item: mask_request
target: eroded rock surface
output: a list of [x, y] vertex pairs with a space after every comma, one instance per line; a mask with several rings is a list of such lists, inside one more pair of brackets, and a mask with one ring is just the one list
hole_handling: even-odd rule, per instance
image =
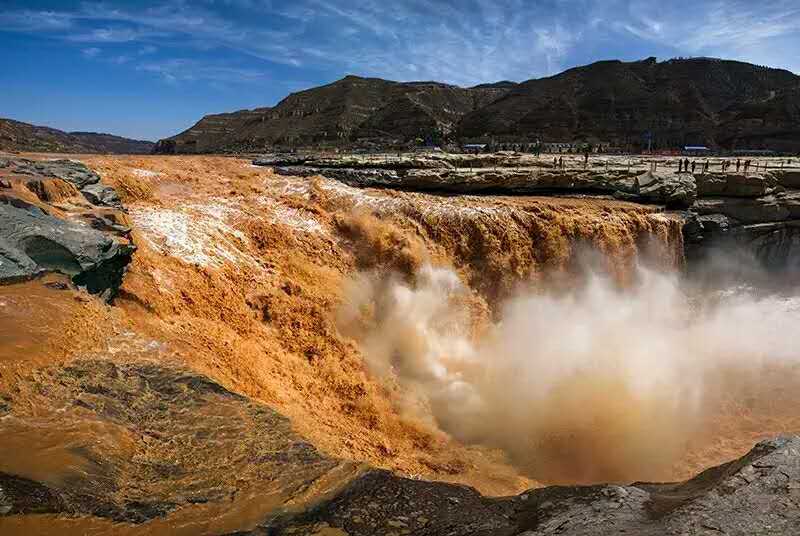
[[[18, 397], [25, 397], [25, 403], [11, 402], [10, 414], [0, 422], [0, 433], [28, 437], [27, 453], [12, 453], [2, 439], [0, 444], [8, 456], [0, 465], [0, 515], [37, 514], [88, 515], [133, 525], [168, 516], [178, 509], [216, 505], [228, 510], [245, 509], [232, 524], [248, 525], [247, 507], [263, 515], [301, 497], [311, 485], [334, 472], [350, 466], [320, 455], [315, 448], [294, 433], [288, 421], [270, 409], [229, 391], [206, 378], [177, 367], [148, 362], [116, 363], [97, 357], [41, 371], [22, 387]], [[46, 473], [36, 468], [48, 457], [58, 460], [56, 473]], [[53, 434], [60, 438], [56, 448], [45, 439]], [[37, 418], [29, 416], [29, 404], [39, 407]]]
[[482, 497], [468, 487], [403, 479], [382, 471], [370, 472], [356, 479], [336, 497], [307, 512], [291, 517], [271, 521], [253, 534], [287, 535], [292, 534], [331, 534], [355, 536], [379, 534], [518, 536], [565, 534], [580, 536], [631, 534], [646, 536], [727, 534], [736, 535], [796, 534], [800, 529], [800, 437], [787, 437], [762, 442], [741, 459], [706, 471], [689, 481], [673, 484], [635, 484], [627, 486], [549, 487], [530, 491], [515, 497], [495, 499]]
[[4, 166], [0, 163], [0, 167], [6, 167], [12, 173], [37, 177], [56, 177], [71, 183], [80, 190], [89, 202], [95, 205], [102, 205], [117, 208], [122, 208], [119, 197], [112, 187], [101, 184], [100, 176], [80, 162], [65, 159], [57, 160], [37, 161], [25, 159], [7, 159]]
[[111, 298], [121, 283], [123, 273], [135, 249], [130, 240], [129, 228], [122, 224], [126, 218], [121, 214], [119, 198], [113, 188], [99, 183], [100, 177], [82, 164], [68, 160], [48, 161], [35, 161], [23, 159], [7, 159], [0, 162], [0, 284], [33, 278], [46, 272], [58, 272], [71, 276], [76, 284], [86, 287], [91, 293], [105, 293]]
[[[648, 203], [659, 203], [675, 208], [688, 208], [696, 198], [696, 186], [691, 175], [668, 172], [653, 172], [625, 169], [560, 169], [544, 167], [526, 168], [515, 168], [510, 165], [484, 168], [450, 167], [408, 168], [392, 168], [370, 167], [365, 166], [352, 168], [337, 166], [328, 167], [296, 166], [277, 166], [272, 169], [279, 175], [308, 177], [320, 175], [339, 180], [351, 186], [391, 188], [395, 189], [460, 194], [505, 194], [524, 195], [569, 194], [612, 195], [623, 199]], [[256, 165], [269, 165], [264, 161], [255, 160]]]

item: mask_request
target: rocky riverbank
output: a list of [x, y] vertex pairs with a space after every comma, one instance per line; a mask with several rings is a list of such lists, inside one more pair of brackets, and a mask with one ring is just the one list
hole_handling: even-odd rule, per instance
[[347, 155], [339, 157], [285, 156], [276, 155], [255, 159], [254, 165], [272, 167], [277, 175], [309, 177], [321, 175], [358, 187], [376, 187], [447, 194], [504, 195], [551, 195], [606, 196], [639, 203], [663, 205], [667, 210], [681, 211], [684, 217], [687, 259], [703, 263], [721, 249], [735, 249], [761, 267], [778, 270], [792, 269], [800, 259], [800, 169], [776, 167], [748, 173], [713, 171], [698, 173], [677, 172], [676, 163], [666, 159], [616, 158], [612, 157], [594, 158], [589, 166], [574, 158], [563, 167], [531, 155], [507, 154], [454, 155], [441, 153], [414, 155]]
[[37, 161], [15, 158], [0, 158], [0, 284], [30, 279], [49, 272], [56, 272], [70, 276], [75, 284], [111, 299], [121, 283], [124, 271], [135, 249], [130, 237], [129, 221], [114, 189], [101, 183], [100, 177], [81, 163], [68, 160]]

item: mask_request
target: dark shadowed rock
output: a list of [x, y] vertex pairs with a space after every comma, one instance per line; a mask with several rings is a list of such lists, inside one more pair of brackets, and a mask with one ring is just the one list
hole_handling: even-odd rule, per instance
[[64, 503], [58, 493], [45, 485], [26, 478], [0, 472], [0, 516], [6, 515], [48, 513], [61, 512], [64, 508]]
[[88, 201], [94, 205], [99, 206], [107, 206], [120, 209], [123, 207], [119, 196], [114, 188], [98, 183], [94, 183], [86, 186], [80, 190]]
[[34, 206], [20, 207], [5, 203], [0, 205], [0, 283], [29, 279], [45, 272], [57, 272], [72, 276], [76, 283], [95, 293], [119, 287], [125, 267], [131, 259], [134, 247], [117, 241], [107, 234], [87, 226], [54, 217]]
[[741, 459], [706, 471], [686, 482], [671, 484], [653, 484], [639, 483], [627, 486], [551, 487], [533, 490], [515, 497], [494, 499], [482, 497], [472, 489], [454, 485], [404, 479], [382, 471], [370, 472], [356, 479], [335, 497], [306, 512], [272, 521], [252, 533], [275, 535], [302, 534], [364, 536], [379, 534], [442, 536], [539, 536], [561, 534], [580, 536], [605, 536], [609, 534], [626, 534], [646, 536], [678, 535], [685, 536], [719, 534], [742, 535], [797, 535], [800, 525], [800, 436], [763, 441]]
[[786, 188], [791, 188], [800, 189], [800, 169], [789, 169], [785, 170], [772, 170], [768, 173], [777, 183]]
[[[23, 159], [5, 159], [1, 170], [7, 182], [0, 197], [0, 284], [33, 278], [47, 272], [58, 272], [72, 277], [74, 282], [93, 293], [102, 293], [108, 298], [112, 297], [121, 283], [122, 277], [135, 249], [128, 238], [129, 229], [113, 222], [108, 208], [93, 208], [79, 197], [77, 187], [92, 205], [107, 205], [115, 209], [121, 209], [119, 198], [113, 188], [101, 184], [99, 176], [80, 163], [67, 160], [47, 161], [35, 161]], [[72, 217], [70, 212], [74, 209], [79, 217]]]

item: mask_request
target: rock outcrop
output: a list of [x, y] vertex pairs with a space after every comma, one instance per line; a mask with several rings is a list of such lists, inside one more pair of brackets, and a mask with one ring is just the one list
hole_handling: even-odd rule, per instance
[[670, 484], [603, 485], [584, 487], [551, 487], [533, 490], [515, 497], [499, 499], [483, 498], [472, 489], [459, 486], [405, 479], [380, 471], [370, 472], [355, 480], [336, 496], [307, 512], [270, 522], [251, 534], [285, 535], [298, 533], [361, 536], [377, 534], [529, 536], [560, 534], [583, 536], [626, 534], [645, 536], [730, 534], [751, 535], [784, 535], [796, 533], [800, 527], [800, 437], [787, 437], [762, 442], [742, 458], [708, 470], [685, 482]]
[[[349, 185], [359, 187], [379, 187], [409, 190], [464, 194], [524, 194], [533, 195], [556, 194], [580, 194], [611, 195], [627, 200], [661, 204], [674, 208], [689, 208], [698, 194], [692, 175], [669, 172], [656, 172], [625, 168], [571, 169], [553, 168], [532, 157], [527, 167], [514, 167], [520, 156], [495, 155], [485, 160], [500, 164], [492, 167], [468, 167], [461, 165], [459, 157], [434, 159], [424, 156], [419, 159], [421, 166], [414, 166], [415, 159], [390, 160], [387, 167], [381, 160], [352, 158], [337, 160], [303, 160], [301, 165], [276, 166], [275, 162], [286, 163], [276, 158], [255, 159], [254, 165], [273, 166], [274, 172], [280, 175], [312, 177], [318, 174], [339, 180]], [[348, 163], [355, 167], [343, 167]]]
[[110, 300], [121, 283], [123, 274], [135, 249], [131, 242], [119, 198], [113, 188], [100, 183], [100, 177], [80, 163], [66, 160], [52, 161], [35, 161], [20, 159], [0, 161], [0, 284], [29, 279], [48, 272], [58, 272], [72, 277], [74, 283], [93, 293], [102, 293]]
[[121, 209], [122, 207], [119, 197], [114, 189], [101, 183], [101, 177], [81, 163], [71, 160], [49, 160], [37, 161], [26, 159], [7, 159], [0, 161], [0, 168], [5, 168], [8, 173], [23, 175], [46, 177], [56, 177], [71, 183], [82, 193], [91, 204], [99, 206], [106, 206]]
[[[262, 491], [264, 501], [278, 505], [293, 498], [298, 500], [309, 485], [338, 470], [355, 470], [355, 465], [327, 458], [292, 431], [289, 421], [267, 407], [230, 392], [203, 376], [178, 368], [147, 362], [117, 363], [103, 359], [78, 360], [67, 366], [45, 369], [21, 389], [47, 387], [46, 400], [40, 400], [42, 433], [57, 433], [59, 421], [72, 423], [72, 435], [85, 445], [71, 453], [67, 444], [48, 454], [46, 444], [31, 440], [27, 457], [38, 461], [49, 455], [69, 456], [74, 465], [60, 465], [62, 473], [42, 483], [26, 476], [0, 472], [0, 527], [3, 515], [36, 514], [82, 515], [136, 525], [164, 517], [181, 508], [203, 509], [213, 504], [230, 508], [237, 495]], [[24, 422], [22, 410], [17, 411], [12, 400], [9, 419], [0, 424], [1, 433], [33, 434], [36, 430]], [[107, 433], [93, 437], [93, 430], [103, 430]], [[227, 474], [227, 481], [218, 478]]]

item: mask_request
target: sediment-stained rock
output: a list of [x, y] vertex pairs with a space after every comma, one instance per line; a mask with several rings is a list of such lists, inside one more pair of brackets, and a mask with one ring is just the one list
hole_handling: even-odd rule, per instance
[[[41, 513], [91, 516], [132, 524], [165, 517], [179, 508], [219, 506], [233, 510], [252, 493], [262, 493], [263, 515], [291, 500], [299, 500], [308, 487], [334, 470], [357, 465], [326, 458], [292, 431], [289, 421], [270, 409], [231, 392], [202, 376], [177, 367], [145, 362], [117, 363], [100, 358], [75, 361], [66, 367], [52, 367], [37, 374], [30, 385], [39, 408], [36, 424], [12, 405], [10, 416], [0, 424], [0, 433], [31, 434], [28, 457], [34, 461], [47, 456], [59, 456], [69, 460], [45, 483], [28, 476], [0, 472], [0, 528], [3, 515]], [[58, 434], [61, 426], [69, 428], [69, 441], [57, 448], [35, 439], [35, 433]], [[6, 460], [2, 466], [13, 470], [14, 463]]]
[[123, 268], [129, 261], [134, 250], [133, 246], [117, 242], [107, 234], [79, 224], [51, 216], [35, 206], [21, 207], [0, 203], [0, 282], [10, 282], [32, 278], [49, 271], [62, 273], [73, 277], [77, 284], [85, 285], [90, 292], [100, 292], [120, 286]]
[[[29, 279], [47, 272], [57, 272], [71, 276], [76, 284], [93, 293], [102, 293], [111, 299], [121, 283], [124, 271], [135, 249], [128, 236], [130, 229], [116, 223], [109, 212], [118, 212], [119, 199], [113, 188], [99, 183], [99, 177], [82, 164], [66, 160], [40, 162], [22, 159], [3, 161], [2, 168], [3, 185], [0, 185], [0, 284]], [[80, 187], [85, 200], [77, 195]]]
[[101, 183], [100, 176], [80, 162], [65, 159], [57, 160], [36, 161], [25, 159], [5, 159], [5, 167], [12, 173], [37, 177], [55, 177], [72, 183], [77, 189], [81, 191], [88, 201], [94, 205], [103, 206], [108, 206], [121, 209], [122, 205], [118, 196], [114, 189]]

